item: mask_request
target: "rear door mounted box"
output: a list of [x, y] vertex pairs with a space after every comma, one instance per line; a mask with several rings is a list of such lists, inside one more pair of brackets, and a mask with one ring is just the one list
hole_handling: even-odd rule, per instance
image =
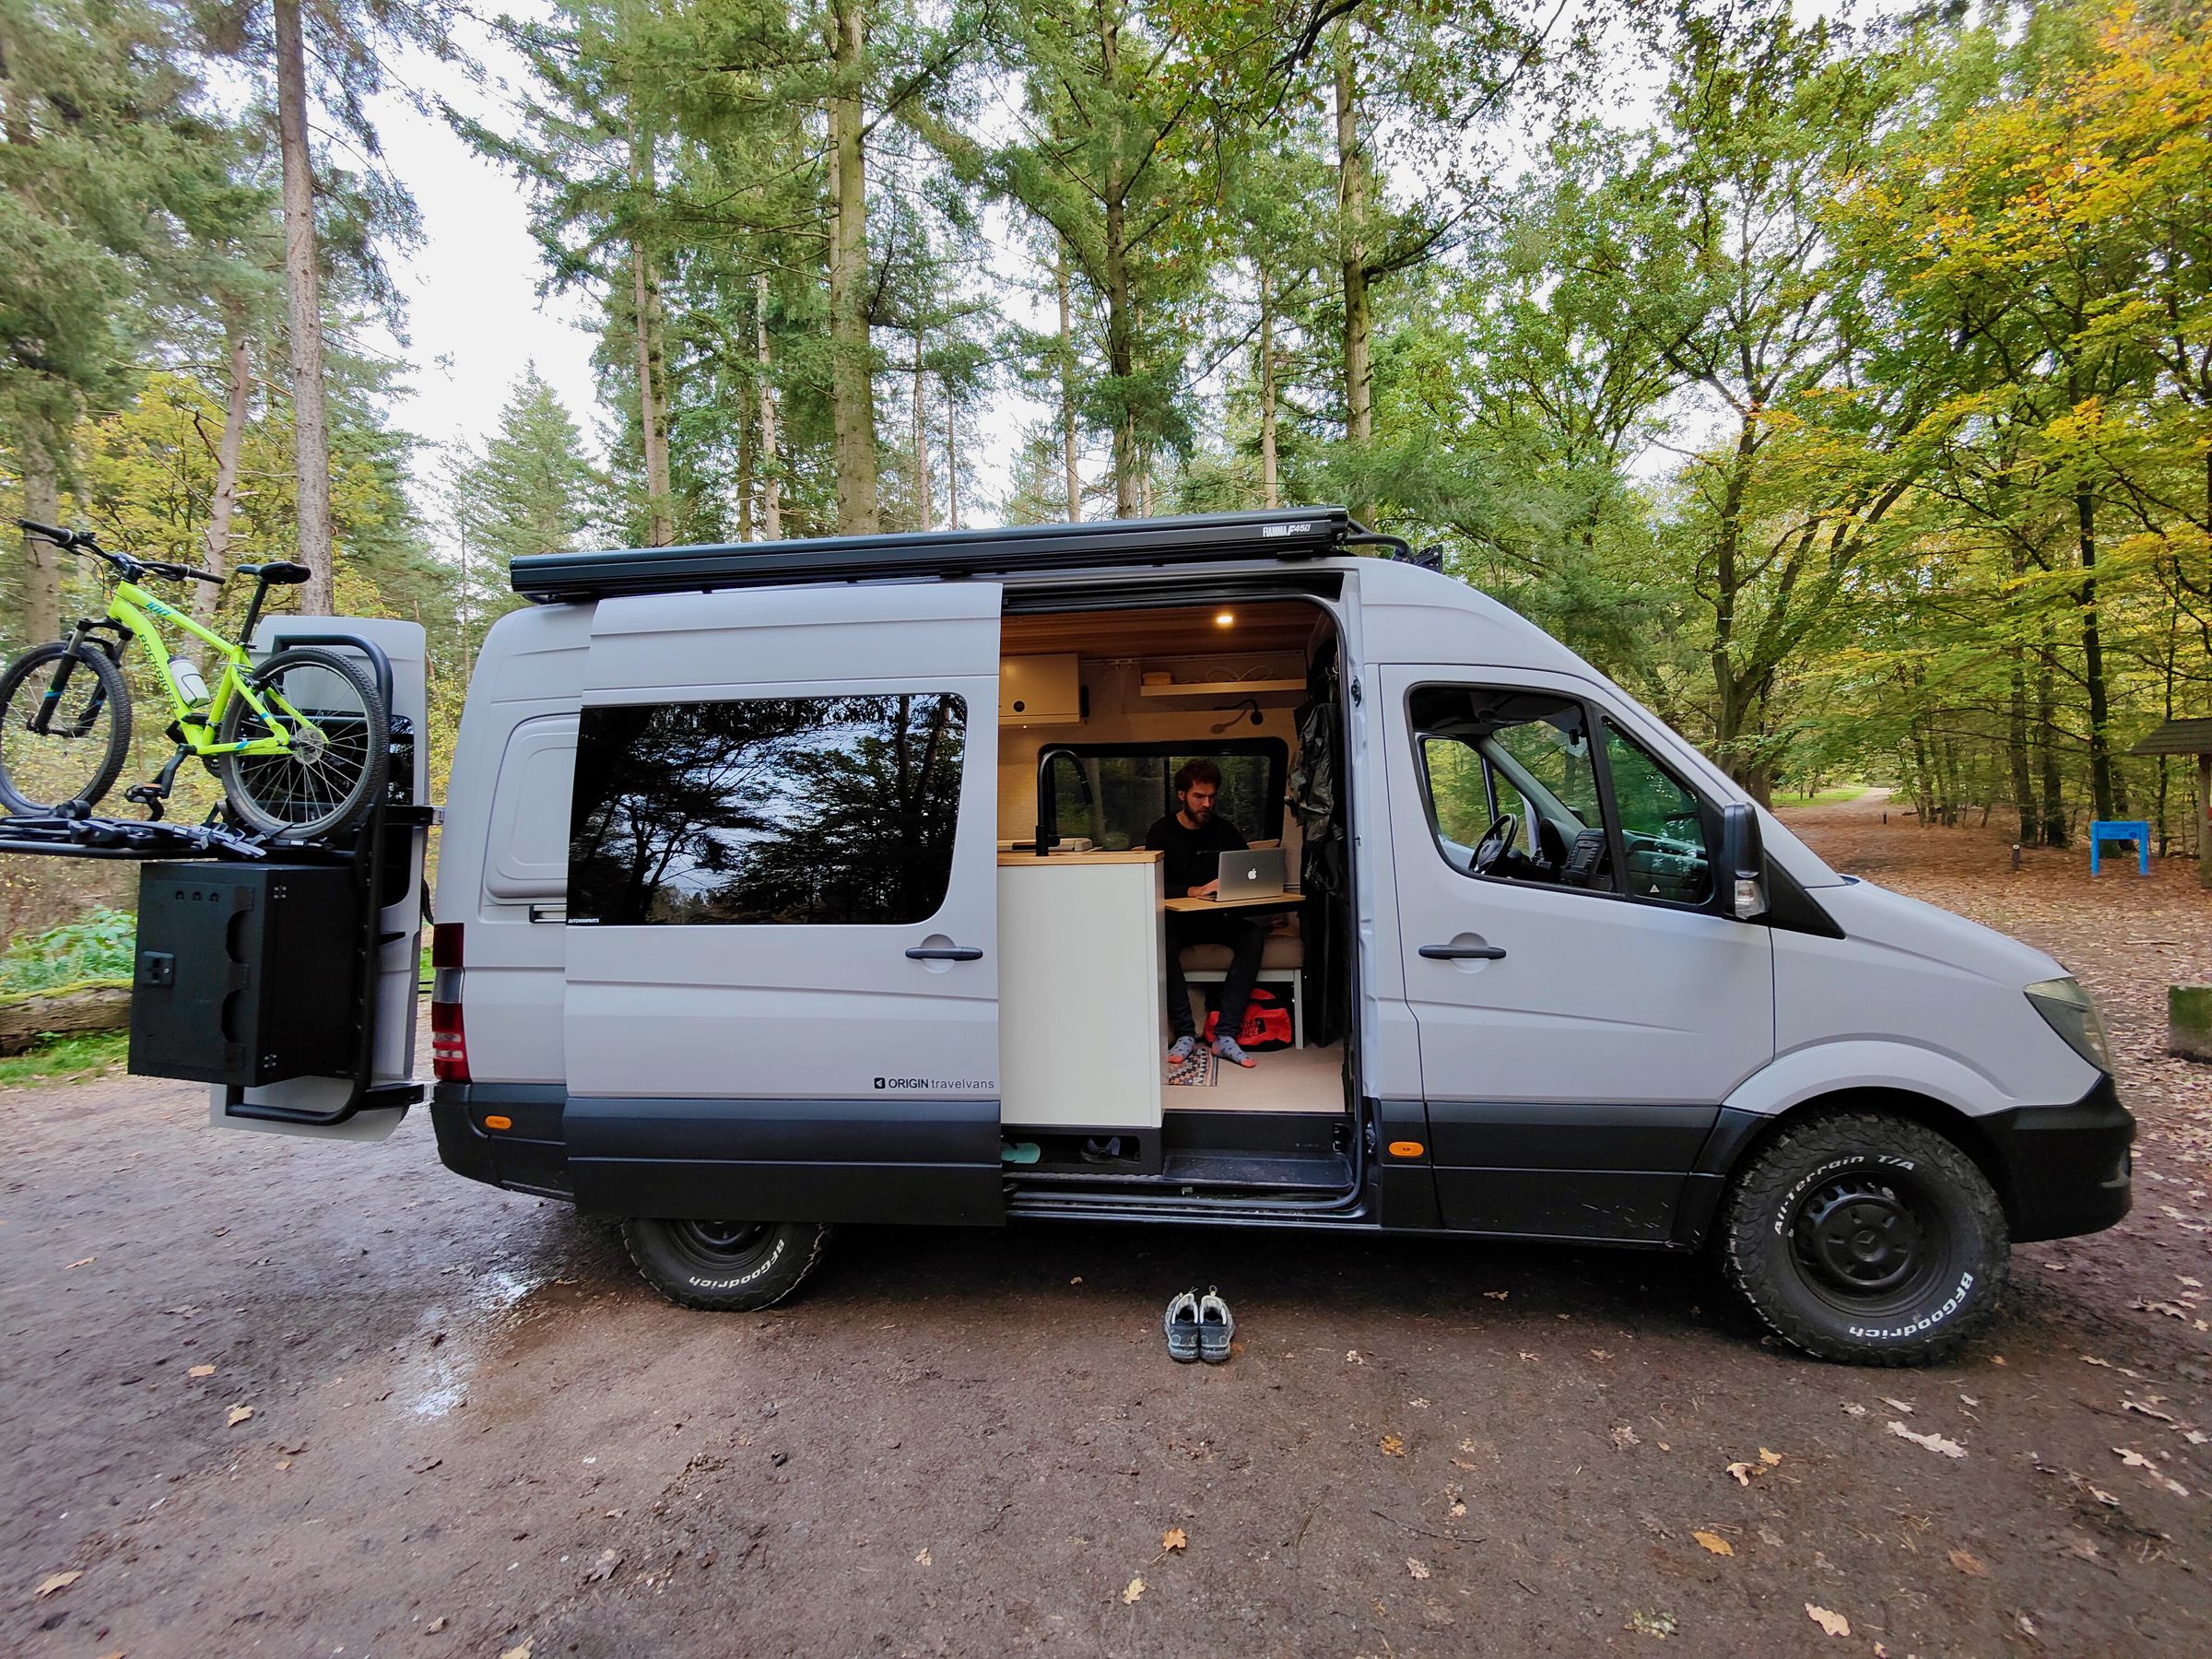
[[309, 1075], [344, 1076], [350, 1070], [359, 1009], [355, 982], [359, 925], [358, 890], [351, 871], [340, 866], [296, 865], [215, 865], [205, 863], [156, 863], [142, 867], [129, 1058], [130, 1072], [249, 1088]]

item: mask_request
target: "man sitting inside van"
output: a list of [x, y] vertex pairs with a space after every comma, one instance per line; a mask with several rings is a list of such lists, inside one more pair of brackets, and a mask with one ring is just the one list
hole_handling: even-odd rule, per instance
[[[1186, 1061], [1196, 1048], [1197, 1037], [1180, 958], [1182, 947], [1205, 942], [1227, 946], [1232, 954], [1218, 1006], [1213, 1053], [1247, 1069], [1256, 1064], [1237, 1042], [1260, 967], [1269, 928], [1250, 915], [1231, 911], [1215, 914], [1170, 913], [1166, 919], [1167, 1008], [1174, 1039], [1166, 1053], [1171, 1065]], [[1215, 813], [1222, 775], [1214, 761], [1200, 757], [1183, 763], [1173, 778], [1179, 810], [1159, 818], [1147, 832], [1145, 846], [1163, 853], [1164, 888], [1168, 897], [1211, 897], [1217, 889], [1220, 853], [1244, 850], [1249, 843], [1236, 828]]]

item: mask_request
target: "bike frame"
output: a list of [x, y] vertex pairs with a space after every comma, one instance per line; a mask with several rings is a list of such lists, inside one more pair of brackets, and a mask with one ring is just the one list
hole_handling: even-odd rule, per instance
[[[299, 729], [321, 736], [320, 730], [272, 688], [266, 688], [267, 703], [245, 682], [253, 663], [250, 653], [126, 579], [118, 582], [108, 605], [107, 617], [141, 641], [171, 704], [184, 747], [202, 758], [226, 754], [269, 756], [289, 754], [293, 747], [289, 731], [271, 714], [270, 703]], [[154, 618], [173, 623], [209, 645], [223, 660], [222, 669], [212, 684], [205, 717], [196, 716], [169, 667], [170, 650]], [[271, 730], [267, 736], [226, 744], [213, 737], [233, 696], [242, 699]]]

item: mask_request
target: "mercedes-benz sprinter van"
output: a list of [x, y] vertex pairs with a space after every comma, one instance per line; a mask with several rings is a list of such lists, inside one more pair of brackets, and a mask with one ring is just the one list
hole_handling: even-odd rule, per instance
[[[434, 1117], [442, 1159], [461, 1174], [619, 1218], [644, 1277], [686, 1305], [754, 1310], [794, 1290], [835, 1223], [1100, 1220], [1468, 1235], [1715, 1253], [1764, 1323], [1813, 1355], [1873, 1363], [1924, 1362], [1950, 1351], [1994, 1312], [2013, 1242], [2101, 1230], [2128, 1210], [2132, 1133], [2094, 1006], [2059, 962], [1996, 933], [1835, 871], [1630, 696], [1525, 619], [1328, 509], [1211, 517], [526, 558], [512, 577], [534, 605], [498, 622], [475, 670], [452, 772], [435, 905]], [[1156, 833], [1200, 775], [1237, 843], [1281, 849], [1284, 891], [1223, 899], [1201, 882], [1168, 888]], [[1244, 995], [1249, 1066], [1170, 1042], [1230, 1002]]]

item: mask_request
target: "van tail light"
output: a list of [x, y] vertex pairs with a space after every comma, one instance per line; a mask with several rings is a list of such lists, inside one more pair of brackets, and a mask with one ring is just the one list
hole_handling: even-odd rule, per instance
[[432, 954], [431, 1049], [434, 1077], [439, 1082], [467, 1083], [470, 1079], [463, 1015], [463, 924], [437, 924], [433, 925]]

